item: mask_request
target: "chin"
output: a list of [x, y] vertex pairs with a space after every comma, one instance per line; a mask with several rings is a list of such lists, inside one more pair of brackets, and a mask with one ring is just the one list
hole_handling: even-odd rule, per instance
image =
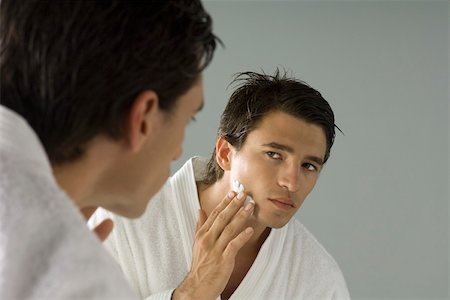
[[145, 208], [143, 209], [137, 209], [135, 208], [127, 213], [127, 214], [123, 216], [130, 219], [135, 219], [140, 217], [144, 214], [145, 210]]
[[266, 226], [271, 228], [278, 229], [283, 227], [290, 222], [293, 217], [294, 219], [294, 215], [289, 214], [285, 214], [273, 213], [273, 211], [267, 212], [267, 211], [264, 213], [260, 213], [258, 217], [258, 218], [262, 224], [263, 223], [267, 225]]
[[105, 208], [115, 214], [116, 214], [126, 218], [133, 219], [138, 218], [142, 216], [146, 210], [148, 202], [136, 202], [138, 201], [133, 202], [132, 200], [137, 200], [135, 199], [126, 199], [129, 201], [110, 208]]
[[283, 227], [290, 221], [289, 220], [282, 222], [278, 221], [274, 222], [270, 222], [269, 226], [267, 226], [274, 229], [278, 229]]
[[263, 224], [264, 224], [264, 226], [275, 229], [278, 229], [283, 227], [293, 218], [285, 218], [274, 216], [266, 216], [256, 215], [256, 219], [258, 223]]
[[155, 185], [150, 191], [147, 191], [146, 196], [141, 197], [138, 199], [139, 198], [128, 199], [128, 202], [124, 203], [124, 209], [122, 214], [121, 215], [128, 218], [133, 219], [141, 217], [144, 214], [152, 200], [155, 195], [160, 191], [164, 184], [164, 181], [160, 186], [155, 189]]

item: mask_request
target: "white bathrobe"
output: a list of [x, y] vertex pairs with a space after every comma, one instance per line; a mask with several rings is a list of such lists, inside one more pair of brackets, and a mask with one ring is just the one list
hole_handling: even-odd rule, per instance
[[[105, 244], [119, 263], [130, 281], [142, 298], [155, 299], [170, 299], [172, 292], [185, 277], [190, 269], [192, 254], [192, 249], [199, 206], [199, 201], [195, 182], [202, 177], [207, 162], [199, 158], [193, 158], [186, 163], [165, 185], [161, 191], [151, 201], [144, 215], [139, 220], [128, 220], [113, 215], [103, 210], [98, 211], [91, 220], [92, 225], [107, 217], [113, 218], [115, 224], [113, 232]], [[299, 221], [293, 219], [281, 229], [273, 229], [261, 248], [255, 261], [231, 299], [305, 299], [309, 300], [320, 299], [348, 299], [349, 295], [343, 275], [335, 261]]]
[[57, 186], [48, 159], [38, 138], [23, 118], [0, 104], [0, 300], [27, 299], [137, 299], [137, 295], [133, 292], [119, 266], [103, 247], [100, 241], [88, 229], [82, 215], [65, 193]]

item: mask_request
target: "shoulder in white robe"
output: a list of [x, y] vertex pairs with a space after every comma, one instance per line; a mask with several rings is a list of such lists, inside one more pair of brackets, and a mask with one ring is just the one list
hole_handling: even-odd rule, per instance
[[102, 246], [101, 242], [89, 230], [79, 210], [62, 190], [58, 186], [52, 174], [50, 163], [38, 138], [23, 118], [0, 104], [0, 299], [137, 299], [136, 295], [132, 290], [116, 262]]

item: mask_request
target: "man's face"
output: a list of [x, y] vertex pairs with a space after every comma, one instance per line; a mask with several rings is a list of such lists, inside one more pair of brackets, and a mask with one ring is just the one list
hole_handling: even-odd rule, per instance
[[151, 158], [151, 173], [149, 177], [153, 177], [155, 179], [149, 182], [150, 189], [148, 193], [151, 197], [160, 189], [170, 174], [170, 165], [173, 160], [179, 159], [182, 154], [182, 144], [184, 140], [185, 130], [187, 126], [197, 112], [203, 108], [203, 85], [202, 78], [200, 77], [195, 85], [177, 100], [176, 106], [164, 119], [157, 139], [151, 145], [150, 151], [154, 157]]
[[253, 217], [261, 225], [273, 228], [279, 228], [285, 225], [299, 209], [305, 199], [312, 190], [319, 176], [326, 150], [326, 139], [323, 129], [317, 125], [309, 123], [285, 113], [277, 111], [266, 115], [255, 129], [249, 133], [243, 146], [238, 152], [233, 147], [230, 155], [231, 163], [229, 174], [230, 186], [234, 180], [239, 180], [245, 187], [245, 191], [251, 195], [256, 203]]
[[151, 137], [144, 146], [122, 170], [115, 173], [121, 173], [116, 181], [115, 194], [121, 198], [114, 202], [114, 207], [104, 207], [110, 210], [121, 215], [132, 218], [140, 216], [144, 211], [150, 199], [158, 192], [165, 182], [170, 174], [170, 163], [181, 156], [185, 129], [192, 118], [203, 106], [203, 86], [201, 76], [193, 87], [178, 99], [173, 110], [168, 113], [162, 111], [158, 112], [157, 121]]

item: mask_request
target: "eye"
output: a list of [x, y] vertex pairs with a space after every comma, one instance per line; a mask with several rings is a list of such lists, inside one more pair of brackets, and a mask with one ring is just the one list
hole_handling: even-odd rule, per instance
[[310, 163], [304, 163], [303, 166], [305, 168], [309, 171], [316, 171], [319, 169], [316, 166]]
[[266, 155], [273, 159], [277, 159], [277, 160], [281, 159], [281, 155], [278, 153], [270, 151], [266, 152]]

